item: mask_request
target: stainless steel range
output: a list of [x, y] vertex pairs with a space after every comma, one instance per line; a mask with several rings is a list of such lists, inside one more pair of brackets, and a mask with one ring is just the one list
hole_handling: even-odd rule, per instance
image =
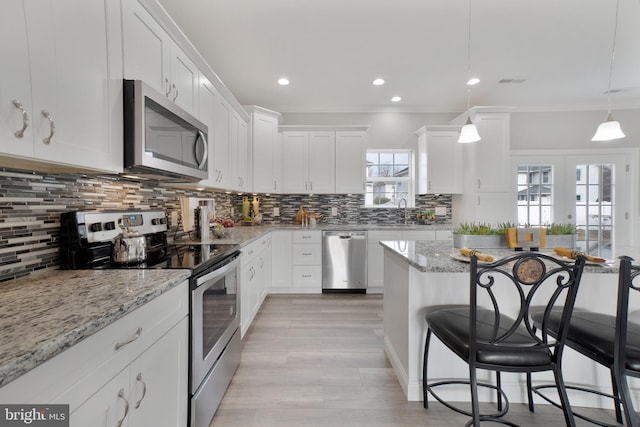
[[[239, 245], [230, 244], [197, 244], [176, 242], [168, 245], [166, 214], [164, 210], [142, 211], [78, 211], [63, 214], [61, 220], [61, 269], [75, 269], [144, 268], [190, 269], [190, 321], [189, 338], [190, 346], [189, 389], [190, 407], [188, 425], [192, 427], [207, 427], [211, 420], [239, 364], [240, 358], [240, 340], [238, 306]], [[145, 258], [133, 257], [134, 262], [116, 262], [122, 258], [114, 257], [114, 241], [122, 245], [123, 235], [143, 236], [145, 244]]]

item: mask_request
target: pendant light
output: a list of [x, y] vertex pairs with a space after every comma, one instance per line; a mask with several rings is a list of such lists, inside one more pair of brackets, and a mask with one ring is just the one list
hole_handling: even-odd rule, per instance
[[467, 70], [467, 119], [465, 125], [462, 127], [458, 143], [470, 143], [480, 141], [481, 139], [476, 127], [471, 120], [469, 111], [470, 107], [470, 98], [471, 86], [478, 83], [479, 79], [474, 79], [473, 84], [471, 77], [471, 0], [469, 0], [468, 19], [468, 29], [467, 62], [468, 67]]
[[623, 138], [626, 136], [621, 129], [620, 123], [612, 118], [611, 111], [611, 85], [613, 68], [615, 53], [616, 38], [618, 22], [619, 0], [616, 0], [616, 6], [615, 19], [612, 48], [609, 73], [609, 77], [607, 94], [608, 100], [608, 111], [606, 120], [598, 126], [597, 130], [591, 141], [610, 141]]

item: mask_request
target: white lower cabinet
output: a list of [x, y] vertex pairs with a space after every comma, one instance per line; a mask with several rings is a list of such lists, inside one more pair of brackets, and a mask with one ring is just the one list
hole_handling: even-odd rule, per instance
[[240, 300], [241, 336], [243, 337], [248, 330], [255, 316], [259, 310], [271, 284], [271, 245], [272, 237], [270, 232], [255, 241], [242, 248], [240, 280]]
[[272, 240], [272, 280], [269, 292], [274, 293], [291, 293], [292, 287], [292, 251], [293, 247], [292, 236], [292, 232], [288, 230], [280, 230], [271, 232]]
[[272, 281], [270, 293], [322, 293], [322, 269], [321, 265], [322, 255], [321, 231], [317, 230], [286, 230], [273, 232]]
[[35, 403], [70, 404], [70, 427], [107, 426], [146, 427], [150, 426], [183, 427], [187, 420], [188, 396], [188, 320], [189, 291], [188, 281], [184, 282], [140, 307], [6, 385], [0, 388], [0, 401], [6, 403]]
[[108, 427], [119, 425], [133, 427], [160, 426], [182, 426], [186, 421], [186, 370], [176, 369], [176, 366], [188, 366], [187, 352], [188, 344], [188, 320], [185, 316], [182, 321], [147, 350], [70, 415], [70, 425], [79, 427], [83, 426]]

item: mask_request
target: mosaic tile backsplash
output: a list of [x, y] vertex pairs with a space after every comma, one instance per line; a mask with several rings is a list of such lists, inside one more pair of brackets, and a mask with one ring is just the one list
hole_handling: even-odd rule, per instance
[[[176, 188], [153, 183], [143, 183], [124, 180], [118, 177], [75, 174], [47, 174], [6, 169], [0, 169], [0, 282], [27, 275], [38, 270], [58, 268], [59, 236], [59, 223], [61, 213], [73, 210], [97, 210], [166, 209], [170, 221], [172, 211], [180, 212], [180, 197], [215, 198], [217, 216], [239, 220], [241, 214], [242, 196], [210, 191]], [[309, 211], [320, 215], [320, 223], [339, 224], [377, 224], [400, 223], [404, 221], [403, 212], [393, 208], [370, 209], [363, 207], [364, 195], [276, 195], [266, 196], [258, 195], [264, 223], [273, 224], [291, 223], [296, 212], [303, 206]], [[433, 209], [437, 206], [446, 206], [447, 215], [437, 218], [437, 223], [449, 223], [451, 218], [451, 195], [430, 196], [416, 196], [416, 208], [408, 209], [409, 221], [414, 219], [417, 210]], [[331, 216], [331, 207], [337, 208], [337, 216]], [[273, 217], [274, 208], [279, 208], [279, 216]]]

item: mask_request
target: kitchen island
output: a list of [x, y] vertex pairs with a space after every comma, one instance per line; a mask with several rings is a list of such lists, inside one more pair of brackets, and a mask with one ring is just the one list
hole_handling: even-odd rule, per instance
[[[408, 400], [413, 401], [422, 400], [422, 359], [426, 329], [424, 318], [426, 306], [440, 304], [469, 304], [469, 264], [453, 258], [457, 251], [450, 242], [426, 241], [385, 241], [380, 243], [384, 249], [384, 308], [385, 350]], [[615, 314], [618, 264], [590, 265], [585, 267], [575, 307]], [[570, 349], [565, 347], [563, 369], [566, 384], [589, 386], [596, 384], [599, 391], [610, 392], [610, 378], [608, 370]], [[428, 376], [431, 381], [468, 378], [468, 366], [445, 347], [434, 337], [431, 345]], [[512, 402], [526, 402], [525, 374], [504, 373], [502, 377], [503, 388]], [[569, 395], [573, 405], [611, 408], [611, 401], [581, 393]], [[439, 389], [444, 399], [452, 401], [466, 401], [470, 400], [468, 386]], [[553, 376], [541, 373], [533, 375], [534, 384], [553, 383]], [[498, 258], [514, 252], [507, 249], [488, 249], [483, 251]], [[494, 375], [486, 371], [478, 371], [478, 379], [495, 383]], [[628, 255], [633, 257], [639, 253], [631, 247], [615, 251], [617, 255]], [[480, 400], [491, 401], [495, 395], [481, 389]], [[631, 388], [637, 391], [640, 383], [634, 381]], [[536, 397], [536, 402], [545, 402]], [[640, 309], [635, 307], [629, 311]]]

